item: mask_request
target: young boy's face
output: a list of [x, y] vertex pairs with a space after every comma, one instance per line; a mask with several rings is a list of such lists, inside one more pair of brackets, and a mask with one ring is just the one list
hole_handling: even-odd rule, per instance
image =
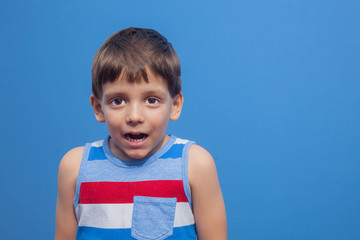
[[152, 71], [147, 71], [149, 83], [143, 80], [139, 83], [129, 83], [126, 78], [121, 76], [114, 82], [104, 84], [102, 98], [98, 99], [91, 95], [91, 103], [95, 113], [96, 119], [100, 122], [106, 122], [109, 133], [111, 137], [109, 144], [112, 153], [120, 159], [129, 161], [141, 159], [149, 156], [163, 146], [168, 139], [166, 132], [168, 120], [177, 120], [180, 116], [183, 100], [181, 93], [173, 98], [171, 97], [167, 87], [167, 83], [158, 75], [153, 74]]

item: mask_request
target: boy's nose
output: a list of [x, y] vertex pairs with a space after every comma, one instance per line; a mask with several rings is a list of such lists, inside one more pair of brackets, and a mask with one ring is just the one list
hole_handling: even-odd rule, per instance
[[129, 110], [126, 119], [127, 123], [133, 124], [142, 123], [144, 119], [143, 120], [143, 115], [141, 113], [140, 105], [139, 107], [138, 104], [131, 104], [133, 105], [129, 106]]

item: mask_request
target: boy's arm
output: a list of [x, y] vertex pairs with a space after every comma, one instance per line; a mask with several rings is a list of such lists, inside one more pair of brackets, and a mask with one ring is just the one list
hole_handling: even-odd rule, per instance
[[194, 215], [196, 224], [196, 228], [199, 240], [209, 240], [214, 239], [218, 240], [227, 239], [227, 232], [226, 215], [224, 203], [219, 183], [215, 164], [213, 159], [207, 151], [201, 147], [196, 145], [190, 147], [189, 156], [189, 179], [191, 190]]
[[76, 182], [78, 173], [80, 166], [83, 151], [85, 147], [79, 147], [71, 150], [65, 155], [61, 161], [59, 168], [58, 179], [58, 193], [56, 211], [56, 223], [55, 240], [70, 240], [76, 238], [77, 222], [74, 210], [73, 203], [74, 198], [75, 194]]

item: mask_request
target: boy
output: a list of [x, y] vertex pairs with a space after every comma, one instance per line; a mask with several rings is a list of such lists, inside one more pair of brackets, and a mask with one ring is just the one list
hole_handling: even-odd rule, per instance
[[106, 123], [110, 135], [103, 140], [70, 150], [62, 159], [59, 167], [58, 186], [58, 196], [56, 212], [56, 240], [83, 239], [207, 239], [226, 239], [226, 219], [225, 208], [214, 162], [210, 154], [205, 150], [189, 141], [166, 135], [168, 121], [179, 119], [183, 103], [183, 96], [181, 92], [180, 62], [176, 53], [169, 42], [161, 35], [152, 29], [128, 28], [116, 33], [109, 37], [95, 55], [92, 70], [92, 93], [90, 100], [97, 121]]

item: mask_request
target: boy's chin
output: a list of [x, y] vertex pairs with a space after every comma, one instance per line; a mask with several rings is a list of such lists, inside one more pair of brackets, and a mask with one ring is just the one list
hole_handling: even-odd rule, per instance
[[146, 152], [128, 152], [130, 153], [126, 153], [126, 158], [123, 160], [131, 161], [135, 161], [143, 159], [149, 156], [150, 154]]

